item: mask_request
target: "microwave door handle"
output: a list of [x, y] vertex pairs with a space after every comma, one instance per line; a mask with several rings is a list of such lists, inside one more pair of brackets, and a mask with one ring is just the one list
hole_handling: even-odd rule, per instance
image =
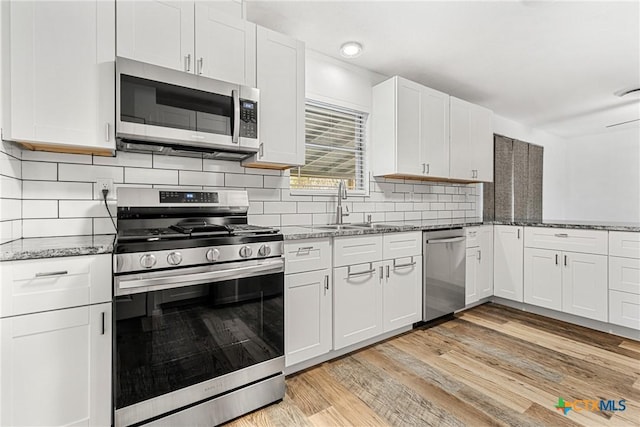
[[237, 144], [239, 139], [240, 121], [240, 106], [239, 91], [234, 89], [232, 92], [234, 113], [232, 143]]

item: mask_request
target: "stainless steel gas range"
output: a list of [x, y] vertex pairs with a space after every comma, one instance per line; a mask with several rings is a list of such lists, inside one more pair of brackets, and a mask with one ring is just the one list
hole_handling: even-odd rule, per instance
[[118, 230], [114, 259], [115, 330], [114, 347], [114, 379], [115, 425], [169, 425], [210, 426], [215, 425], [284, 398], [284, 267], [282, 234], [271, 228], [247, 225], [248, 197], [245, 191], [204, 191], [118, 188]]

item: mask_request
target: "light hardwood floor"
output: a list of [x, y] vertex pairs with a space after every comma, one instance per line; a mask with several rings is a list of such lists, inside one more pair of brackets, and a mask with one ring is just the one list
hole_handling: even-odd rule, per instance
[[[490, 303], [461, 313], [455, 319], [430, 328], [421, 328], [286, 378], [287, 392], [283, 401], [247, 415], [228, 424], [234, 427], [257, 426], [415, 426], [419, 425], [458, 426], [500, 425], [505, 426], [611, 426], [640, 425], [640, 342], [630, 340]], [[555, 408], [560, 396], [566, 401], [581, 399], [599, 400], [603, 399], [626, 400], [626, 410], [613, 412], [570, 411], [566, 416]]]

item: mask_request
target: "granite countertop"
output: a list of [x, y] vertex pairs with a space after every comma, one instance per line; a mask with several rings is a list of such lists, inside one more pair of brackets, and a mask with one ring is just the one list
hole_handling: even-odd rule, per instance
[[491, 221], [486, 221], [485, 224], [506, 225], [539, 227], [558, 228], [584, 229], [593, 230], [618, 231], [640, 232], [640, 222], [633, 223], [627, 222], [609, 222], [587, 221], [546, 220], [540, 221], [512, 221], [495, 220]]
[[76, 236], [33, 238], [20, 239], [0, 245], [0, 261], [20, 260], [72, 256], [102, 254], [109, 254], [113, 252], [115, 235], [92, 235]]

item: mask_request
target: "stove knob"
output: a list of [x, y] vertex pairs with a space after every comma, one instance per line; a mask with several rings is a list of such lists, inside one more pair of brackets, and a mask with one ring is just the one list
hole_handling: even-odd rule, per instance
[[214, 262], [218, 260], [220, 255], [220, 251], [216, 248], [212, 248], [207, 251], [206, 256], [207, 260], [211, 262]]
[[244, 246], [240, 248], [240, 256], [244, 258], [248, 258], [248, 257], [252, 256], [252, 251], [251, 247], [247, 246]]
[[168, 264], [173, 265], [177, 265], [181, 263], [182, 261], [182, 256], [180, 252], [173, 252], [167, 255], [167, 260]]
[[258, 253], [259, 256], [264, 257], [269, 256], [271, 253], [271, 247], [265, 244], [260, 247]]
[[157, 260], [155, 256], [151, 254], [145, 254], [147, 255], [143, 255], [140, 259], [140, 265], [145, 268], [151, 268], [155, 265]]

